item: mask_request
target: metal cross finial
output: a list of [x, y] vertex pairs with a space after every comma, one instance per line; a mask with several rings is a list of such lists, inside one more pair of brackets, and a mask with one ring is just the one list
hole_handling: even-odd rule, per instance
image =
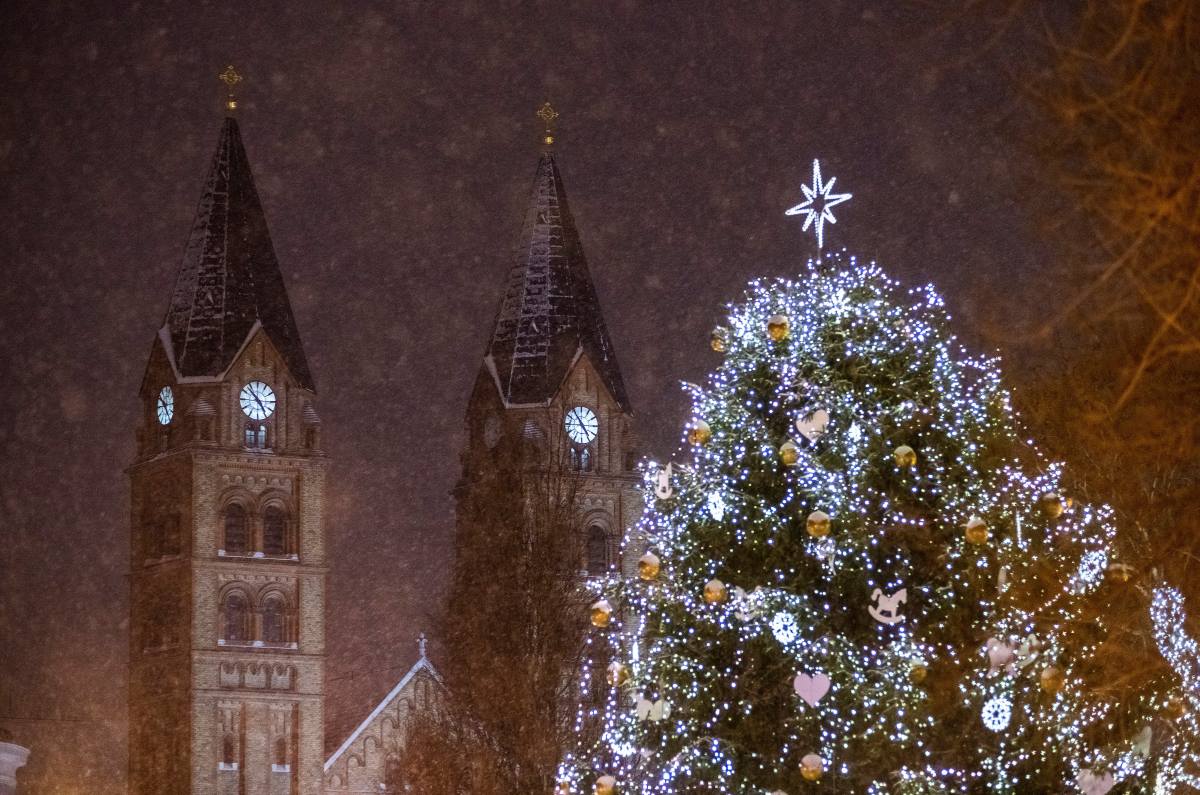
[[547, 146], [553, 145], [555, 139], [554, 135], [557, 120], [560, 116], [554, 109], [548, 101], [542, 105], [536, 115], [542, 121], [544, 126], [543, 143]]
[[425, 634], [423, 633], [419, 633], [418, 641], [419, 651], [419, 656], [425, 659], [426, 655], [427, 640]]
[[227, 65], [223, 71], [217, 77], [228, 86], [228, 97], [226, 101], [226, 109], [231, 112], [236, 110], [237, 106], [237, 102], [234, 93], [234, 88], [243, 78], [235, 69], [232, 65]]

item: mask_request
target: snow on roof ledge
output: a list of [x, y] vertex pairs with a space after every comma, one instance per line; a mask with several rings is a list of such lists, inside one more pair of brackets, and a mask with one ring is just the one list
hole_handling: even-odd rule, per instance
[[331, 768], [387, 706], [402, 692], [409, 683], [423, 668], [441, 684], [441, 677], [426, 656], [426, 640], [423, 632], [419, 638], [419, 658], [399, 682], [380, 702], [324, 764], [323, 772], [327, 773]]

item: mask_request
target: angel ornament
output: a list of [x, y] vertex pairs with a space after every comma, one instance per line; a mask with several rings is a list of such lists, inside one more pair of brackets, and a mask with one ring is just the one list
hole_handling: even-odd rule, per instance
[[661, 500], [669, 500], [673, 495], [673, 488], [671, 484], [672, 470], [672, 464], [668, 463], [664, 468], [660, 469], [657, 475], [655, 490], [656, 497]]

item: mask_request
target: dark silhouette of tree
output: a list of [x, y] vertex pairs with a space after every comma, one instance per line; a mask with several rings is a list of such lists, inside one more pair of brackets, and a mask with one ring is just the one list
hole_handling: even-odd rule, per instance
[[950, 11], [956, 25], [989, 24], [988, 47], [1015, 54], [1017, 90], [1029, 100], [1029, 148], [1043, 168], [1026, 192], [1052, 255], [1023, 300], [1037, 302], [1039, 320], [1023, 330], [1009, 324], [1010, 306], [991, 335], [1009, 348], [1010, 371], [1018, 375], [1017, 404], [1045, 452], [1070, 462], [1074, 495], [1088, 502], [1114, 504], [1123, 526], [1122, 563], [1131, 585], [1096, 607], [1117, 628], [1097, 653], [1093, 686], [1138, 697], [1170, 675], [1151, 637], [1148, 619], [1149, 587], [1165, 579], [1200, 600], [1200, 580], [1195, 576], [1200, 542], [1191, 513], [1200, 496], [1200, 405], [1195, 396], [1200, 379], [1200, 80], [1200, 6], [1192, 0], [1086, 0], [1073, 4], [1015, 0], [978, 0]]
[[495, 450], [478, 452], [487, 462], [469, 462], [460, 488], [455, 568], [441, 634], [444, 641], [444, 689], [438, 707], [416, 717], [394, 772], [393, 791], [434, 795], [545, 792], [553, 787], [556, 765], [573, 729], [574, 675], [579, 663], [587, 618], [587, 601], [579, 586], [584, 557], [583, 533], [577, 505], [579, 480], [567, 467], [546, 464], [547, 450], [565, 452], [563, 445], [521, 439], [502, 442]]

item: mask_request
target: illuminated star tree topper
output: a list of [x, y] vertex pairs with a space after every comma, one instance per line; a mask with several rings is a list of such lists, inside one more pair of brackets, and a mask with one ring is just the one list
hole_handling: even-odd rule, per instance
[[823, 229], [825, 222], [836, 223], [836, 219], [832, 212], [833, 207], [852, 198], [850, 193], [836, 194], [831, 192], [836, 181], [835, 177], [824, 183], [820, 169], [819, 160], [814, 159], [813, 164], [812, 186], [801, 185], [805, 200], [787, 210], [785, 214], [790, 216], [804, 214], [805, 218], [802, 230], [807, 232], [815, 220], [815, 227], [818, 244], [818, 249], [823, 249]]

